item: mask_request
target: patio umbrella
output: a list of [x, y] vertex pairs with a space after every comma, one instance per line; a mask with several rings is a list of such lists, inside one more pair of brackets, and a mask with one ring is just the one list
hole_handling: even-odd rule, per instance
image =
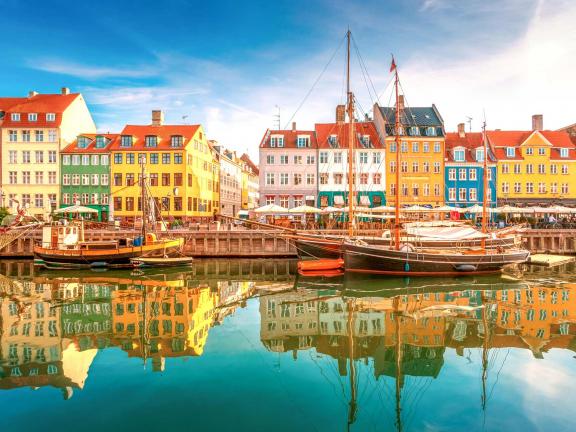
[[323, 208], [321, 211], [324, 213], [329, 213], [340, 212], [341, 210], [342, 209], [335, 207], [330, 206]]
[[432, 209], [432, 211], [439, 212], [446, 212], [459, 211], [462, 209], [457, 207], [446, 205], [443, 206], [437, 207]]
[[433, 211], [433, 209], [426, 207], [417, 205], [413, 205], [413, 206], [406, 207], [401, 209], [401, 211], [410, 212], [424, 212]]
[[[462, 209], [464, 211], [462, 212], [470, 213], [479, 214], [483, 213], [484, 207], [477, 204], [473, 205], [473, 206]], [[487, 208], [487, 213], [493, 213], [494, 211], [495, 210], [491, 208]]]
[[66, 213], [71, 214], [75, 214], [92, 213], [90, 214], [98, 213], [98, 210], [83, 206], [79, 205], [75, 205], [68, 207], [59, 209], [54, 211], [55, 214], [64, 214]]
[[550, 209], [554, 209], [554, 213], [555, 212], [559, 214], [569, 214], [574, 213], [576, 212], [576, 208], [572, 208], [559, 205], [555, 205], [555, 206], [550, 207]]
[[290, 213], [309, 214], [313, 214], [322, 213], [322, 210], [319, 209], [311, 206], [305, 205], [301, 205], [303, 206], [296, 207], [289, 210], [287, 211]]
[[389, 212], [393, 212], [395, 211], [395, 207], [389, 206], [379, 206], [371, 209], [370, 208], [371, 212], [385, 212], [383, 213]]
[[526, 208], [512, 206], [508, 205], [503, 205], [505, 206], [495, 208], [492, 212], [506, 214], [506, 213], [510, 214], [523, 213], [528, 213], [531, 211]]
[[259, 213], [288, 213], [288, 209], [275, 204], [269, 204], [258, 208], [254, 210], [254, 212]]

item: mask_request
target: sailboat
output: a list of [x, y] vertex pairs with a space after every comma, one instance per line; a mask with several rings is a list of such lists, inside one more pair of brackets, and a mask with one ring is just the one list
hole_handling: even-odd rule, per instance
[[[500, 272], [505, 265], [525, 263], [531, 254], [527, 250], [514, 247], [507, 249], [502, 248], [492, 249], [486, 248], [486, 240], [481, 238], [481, 248], [445, 249], [435, 249], [409, 243], [402, 243], [401, 236], [400, 207], [401, 208], [400, 194], [399, 189], [396, 195], [394, 229], [394, 241], [388, 246], [372, 245], [359, 239], [351, 238], [342, 242], [345, 272], [364, 273], [394, 276], [455, 276], [465, 274], [486, 274]], [[486, 127], [484, 123], [483, 128], [484, 162], [483, 179], [484, 183], [482, 229], [482, 233], [487, 234], [487, 159], [487, 148]], [[399, 80], [398, 69], [393, 58], [391, 69], [395, 74], [395, 91], [396, 101], [394, 134], [397, 148], [400, 149], [400, 127]], [[401, 170], [396, 169], [396, 184], [400, 186]], [[400, 166], [401, 151], [396, 151], [396, 167]]]
[[142, 226], [139, 234], [133, 238], [124, 238], [103, 241], [85, 240], [85, 231], [83, 219], [75, 220], [67, 225], [56, 223], [43, 227], [42, 238], [41, 242], [33, 247], [35, 264], [49, 269], [132, 267], [131, 259], [145, 257], [167, 257], [181, 251], [184, 244], [184, 238], [166, 239], [158, 239], [156, 234], [147, 230], [148, 214], [147, 186], [144, 165], [142, 162], [140, 183], [142, 208]]

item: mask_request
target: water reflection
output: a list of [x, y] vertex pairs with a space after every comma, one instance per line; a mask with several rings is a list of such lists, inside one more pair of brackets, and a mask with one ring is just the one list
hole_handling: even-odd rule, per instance
[[[2, 263], [8, 276], [0, 276], [0, 389], [56, 387], [67, 400], [99, 375], [89, 375], [90, 368], [101, 351], [114, 350], [135, 361], [122, 367], [143, 366], [146, 374], [170, 370], [167, 359], [204, 356], [211, 331], [215, 326], [226, 327], [238, 310], [250, 304], [257, 307], [249, 325], [258, 330], [259, 346], [251, 348], [279, 357], [290, 357], [316, 375], [326, 378], [328, 385], [341, 389], [342, 425], [362, 430], [367, 426], [362, 409], [368, 405], [366, 394], [385, 400], [391, 422], [397, 430], [404, 429], [428, 388], [442, 376], [457, 357], [478, 372], [478, 381], [471, 385], [481, 410], [486, 411], [492, 394], [498, 391], [498, 376], [506, 361], [508, 349], [521, 349], [540, 360], [553, 349], [576, 351], [576, 296], [573, 283], [537, 272], [520, 280], [509, 277], [487, 278], [393, 280], [329, 278], [304, 279], [294, 277], [294, 263], [289, 261], [209, 261], [197, 263], [190, 271], [159, 274], [145, 272], [63, 273], [36, 273], [25, 263]], [[245, 360], [245, 339], [234, 340], [239, 362]], [[212, 347], [229, 343], [222, 332]]]

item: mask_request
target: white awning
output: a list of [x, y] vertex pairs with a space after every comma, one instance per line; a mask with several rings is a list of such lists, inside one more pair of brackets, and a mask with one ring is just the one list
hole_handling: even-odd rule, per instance
[[334, 204], [337, 205], [343, 205], [344, 203], [344, 197], [340, 195], [335, 195], [334, 198]]
[[369, 196], [365, 195], [361, 195], [360, 198], [360, 205], [370, 206], [371, 204]]
[[315, 200], [315, 197], [310, 195], [308, 196], [306, 196], [305, 199], [308, 200]]

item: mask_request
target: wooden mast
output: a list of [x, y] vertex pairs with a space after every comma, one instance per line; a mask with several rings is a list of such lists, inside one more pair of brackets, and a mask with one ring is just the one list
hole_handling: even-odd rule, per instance
[[[487, 161], [488, 157], [487, 147], [486, 124], [484, 121], [482, 134], [483, 138], [483, 160], [483, 198], [482, 221], [482, 232], [487, 233], [487, 207], [488, 203], [487, 201], [488, 189], [488, 165]], [[485, 250], [485, 237], [481, 241], [482, 248]]]
[[398, 303], [399, 305], [399, 297], [397, 296], [393, 300], [396, 331], [395, 337], [396, 359], [396, 384], [395, 388], [396, 410], [396, 426], [398, 432], [402, 431], [401, 402], [401, 393], [404, 381], [402, 374], [402, 361], [403, 359], [402, 342], [400, 334], [400, 320]]
[[354, 179], [353, 175], [354, 171], [354, 115], [353, 96], [350, 87], [350, 39], [351, 33], [348, 29], [347, 36], [347, 108], [349, 121], [348, 148], [348, 184], [349, 188], [348, 201], [349, 212], [348, 219], [348, 235], [353, 237], [354, 223]]
[[141, 245], [144, 246], [146, 239], [146, 225], [145, 194], [145, 170], [144, 161], [142, 158], [140, 162], [141, 164], [141, 177], [140, 181], [141, 195], [141, 204], [142, 220], [142, 224], [141, 231], [142, 241]]
[[347, 306], [348, 312], [347, 327], [349, 342], [349, 358], [350, 366], [349, 375], [351, 391], [351, 398], [349, 403], [348, 424], [348, 431], [350, 428], [351, 424], [353, 424], [356, 418], [356, 410], [357, 406], [356, 399], [356, 370], [354, 360], [354, 327], [353, 322], [354, 302], [351, 300], [347, 300]]
[[398, 88], [399, 82], [398, 71], [393, 57], [392, 60], [392, 67], [395, 73], [395, 97], [396, 101], [395, 120], [395, 134], [396, 156], [396, 192], [395, 215], [395, 246], [396, 250], [400, 250], [400, 195], [401, 191], [400, 178], [400, 154], [401, 150], [399, 137], [400, 121], [399, 92]]

